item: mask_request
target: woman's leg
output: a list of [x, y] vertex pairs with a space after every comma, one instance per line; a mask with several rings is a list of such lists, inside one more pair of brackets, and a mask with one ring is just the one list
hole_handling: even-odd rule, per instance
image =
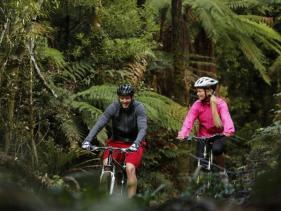
[[223, 155], [225, 147], [225, 138], [221, 138], [216, 140], [213, 142], [212, 150], [216, 164], [220, 166], [221, 167], [222, 167], [221, 171], [224, 171], [225, 166], [224, 155]]

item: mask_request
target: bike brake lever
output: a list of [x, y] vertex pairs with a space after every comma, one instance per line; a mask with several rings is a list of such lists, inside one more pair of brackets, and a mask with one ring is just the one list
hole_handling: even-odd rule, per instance
[[188, 142], [192, 141], [193, 137], [194, 136], [189, 136], [185, 138], [184, 137], [184, 141]]

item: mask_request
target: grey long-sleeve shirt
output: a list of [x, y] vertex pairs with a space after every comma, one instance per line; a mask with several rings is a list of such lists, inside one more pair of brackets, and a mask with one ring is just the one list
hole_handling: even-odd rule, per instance
[[137, 101], [133, 100], [132, 103], [128, 109], [123, 109], [118, 101], [114, 102], [106, 108], [106, 109], [94, 126], [90, 131], [88, 135], [85, 139], [85, 141], [91, 141], [106, 124], [112, 119], [112, 140], [120, 140], [126, 142], [136, 143], [139, 144], [144, 138], [146, 134], [147, 126], [147, 119], [144, 108], [143, 104]]

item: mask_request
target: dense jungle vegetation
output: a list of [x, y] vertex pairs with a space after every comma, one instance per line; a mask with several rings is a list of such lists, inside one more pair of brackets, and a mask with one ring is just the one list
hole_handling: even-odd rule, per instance
[[[0, 177], [0, 209], [7, 210], [197, 210], [278, 210], [281, 205], [280, 181], [281, 169], [281, 10], [281, 0], [70, 0], [1, 0], [0, 5], [0, 157], [1, 166]], [[129, 82], [137, 88], [136, 98], [144, 104], [149, 121], [146, 149], [139, 177], [138, 195], [133, 200], [118, 200], [106, 197], [98, 188], [99, 154], [93, 155], [81, 149], [81, 143], [102, 112], [116, 97], [116, 87], [123, 82]], [[226, 163], [227, 169], [233, 173], [229, 175], [231, 185], [226, 188], [216, 181], [209, 187], [204, 184], [195, 184], [191, 176], [194, 161], [190, 154], [195, 152], [195, 145], [181, 143], [175, 138], [189, 107], [197, 99], [193, 87], [194, 81], [201, 76], [216, 77], [220, 82], [218, 93], [227, 100], [237, 133], [227, 144]], [[98, 139], [101, 145], [107, 140], [107, 128], [100, 132]], [[199, 201], [195, 196], [199, 190], [202, 196]]]

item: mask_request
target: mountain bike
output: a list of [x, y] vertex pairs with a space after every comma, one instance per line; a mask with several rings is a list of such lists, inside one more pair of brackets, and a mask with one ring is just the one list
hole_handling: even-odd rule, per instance
[[192, 157], [196, 159], [197, 161], [197, 167], [195, 171], [196, 172], [200, 171], [202, 169], [210, 171], [215, 168], [219, 169], [220, 170], [226, 170], [220, 166], [216, 165], [213, 161], [213, 157], [212, 146], [214, 142], [216, 139], [224, 137], [224, 135], [222, 134], [216, 134], [210, 137], [204, 137], [190, 136], [184, 139], [188, 142], [191, 141], [197, 141], [202, 142], [204, 146], [203, 153], [203, 157], [200, 156], [200, 157], [192, 155]]
[[[108, 146], [106, 147], [102, 147], [92, 146], [91, 149], [92, 152], [109, 150], [107, 151], [109, 151], [108, 159], [106, 165], [103, 165], [101, 171], [100, 180], [100, 184], [104, 186], [108, 195], [119, 194], [122, 196], [125, 196], [126, 188], [126, 163], [125, 163], [127, 148], [121, 148]], [[114, 158], [113, 154], [114, 154], [118, 152], [117, 156], [121, 156], [121, 161], [116, 161], [118, 160]]]
[[[201, 155], [197, 156], [190, 154], [191, 157], [197, 160], [197, 165], [191, 178], [193, 183], [195, 182], [193, 189], [196, 189], [195, 195], [198, 197], [204, 192], [211, 189], [212, 188], [216, 188], [220, 185], [220, 181], [222, 181], [222, 185], [220, 186], [227, 186], [228, 182], [227, 172], [226, 172], [225, 168], [222, 167], [214, 163], [214, 157], [212, 149], [213, 144], [216, 139], [224, 137], [224, 135], [220, 134], [215, 134], [214, 136], [208, 137], [204, 137], [190, 136], [184, 140], [188, 142], [193, 141], [197, 142], [200, 141], [203, 145], [203, 153]], [[226, 180], [221, 179], [224, 175], [226, 178]]]

